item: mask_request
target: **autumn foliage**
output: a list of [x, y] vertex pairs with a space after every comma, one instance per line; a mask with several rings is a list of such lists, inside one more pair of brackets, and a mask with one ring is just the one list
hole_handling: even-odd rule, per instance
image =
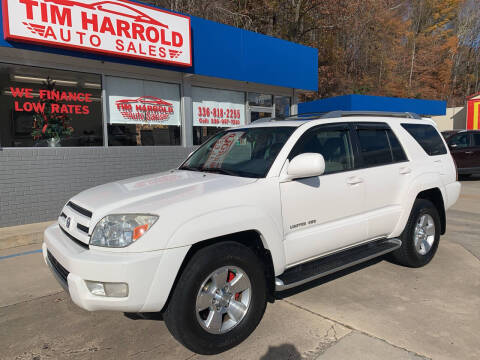
[[462, 105], [468, 95], [480, 91], [479, 75], [480, 61], [480, 0], [270, 0], [149, 0], [154, 4], [163, 7], [315, 47], [319, 49], [319, 89], [317, 93], [308, 94], [307, 98], [325, 97], [352, 93], [447, 100], [450, 106]]

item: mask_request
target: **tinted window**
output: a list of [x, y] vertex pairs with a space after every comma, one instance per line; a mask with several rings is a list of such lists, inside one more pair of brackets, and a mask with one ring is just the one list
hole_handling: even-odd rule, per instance
[[394, 162], [398, 162], [407, 161], [408, 160], [406, 155], [400, 143], [397, 138], [393, 132], [394, 131], [387, 129], [389, 130], [386, 130], [389, 140], [392, 153], [393, 160]]
[[416, 124], [402, 124], [402, 127], [409, 132], [411, 136], [415, 139], [428, 155], [432, 156], [437, 155], [446, 154], [447, 152], [441, 137], [434, 127], [430, 125]]
[[472, 134], [473, 146], [480, 146], [480, 133], [474, 133]]
[[456, 148], [464, 148], [469, 146], [469, 138], [468, 133], [465, 132], [451, 137], [448, 141], [449, 146]]
[[354, 169], [354, 161], [350, 137], [350, 133], [348, 129], [319, 127], [306, 132], [299, 140], [290, 154], [289, 159], [292, 159], [296, 156], [303, 153], [319, 153], [325, 158], [325, 174], [349, 170]]
[[357, 131], [360, 147], [360, 151], [362, 155], [363, 163], [366, 166], [374, 166], [392, 163], [394, 161], [390, 147], [390, 141], [386, 129], [365, 129], [359, 128]]

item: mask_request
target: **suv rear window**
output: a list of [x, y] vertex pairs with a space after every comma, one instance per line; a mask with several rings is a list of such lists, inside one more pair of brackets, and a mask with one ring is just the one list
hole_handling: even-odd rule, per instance
[[402, 126], [417, 142], [425, 151], [430, 156], [446, 154], [447, 152], [443, 141], [441, 137], [434, 127], [430, 125], [418, 124], [409, 124], [403, 123]]

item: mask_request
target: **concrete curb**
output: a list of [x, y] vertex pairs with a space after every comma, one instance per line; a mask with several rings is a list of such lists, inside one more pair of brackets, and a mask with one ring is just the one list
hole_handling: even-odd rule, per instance
[[33, 244], [40, 244], [43, 240], [43, 233], [47, 227], [54, 223], [54, 221], [45, 222], [30, 224], [0, 228], [0, 250], [21, 246]]

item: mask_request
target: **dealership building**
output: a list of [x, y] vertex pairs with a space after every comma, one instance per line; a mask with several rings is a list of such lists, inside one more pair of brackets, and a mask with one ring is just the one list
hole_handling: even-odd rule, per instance
[[312, 48], [190, 16], [171, 12], [137, 2], [81, 0], [3, 0], [2, 9], [3, 32], [0, 41], [0, 227], [53, 220], [69, 197], [87, 188], [110, 181], [164, 170], [177, 166], [194, 148], [208, 137], [223, 128], [250, 123], [260, 117], [286, 115], [296, 112], [299, 92], [317, 90], [317, 50]]

